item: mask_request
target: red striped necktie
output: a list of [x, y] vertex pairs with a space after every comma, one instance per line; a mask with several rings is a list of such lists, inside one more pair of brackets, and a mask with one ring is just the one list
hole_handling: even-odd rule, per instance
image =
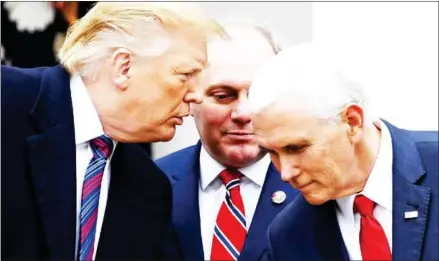
[[218, 213], [214, 230], [211, 255], [211, 260], [238, 260], [243, 247], [247, 234], [245, 212], [243, 202], [240, 191], [240, 180], [242, 175], [238, 170], [226, 169], [220, 173], [219, 177], [227, 189], [225, 199]]

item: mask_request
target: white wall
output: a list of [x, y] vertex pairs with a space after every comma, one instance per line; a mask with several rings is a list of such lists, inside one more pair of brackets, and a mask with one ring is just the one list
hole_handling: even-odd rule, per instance
[[343, 51], [344, 56], [339, 59], [346, 59], [352, 64], [351, 71], [367, 90], [376, 114], [401, 127], [421, 130], [438, 129], [438, 3], [414, 2], [341, 2], [324, 3], [313, 3], [313, 41], [321, 43]]
[[[216, 18], [235, 17], [253, 19], [272, 26], [277, 34], [284, 34], [284, 40], [291, 44], [310, 41], [323, 43], [326, 45], [343, 51], [345, 55], [339, 59], [347, 59], [352, 65], [350, 72], [366, 87], [375, 109], [378, 115], [403, 128], [420, 129], [438, 129], [438, 3], [434, 2], [307, 2], [278, 2], [274, 3], [262, 2], [200, 2], [202, 6]], [[171, 142], [153, 144], [153, 157], [157, 158], [194, 143], [199, 139], [193, 121], [190, 117], [179, 129]]]

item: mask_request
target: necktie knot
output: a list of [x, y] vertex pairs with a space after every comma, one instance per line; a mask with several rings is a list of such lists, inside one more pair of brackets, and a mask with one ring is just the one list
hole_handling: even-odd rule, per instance
[[368, 198], [362, 195], [358, 195], [355, 197], [354, 204], [354, 212], [356, 212], [360, 213], [361, 216], [373, 216], [373, 210], [375, 206], [376, 203], [371, 200]]
[[105, 135], [102, 135], [92, 140], [91, 141], [90, 143], [94, 156], [97, 157], [108, 159], [111, 154], [113, 150], [113, 141], [109, 137]]
[[366, 197], [362, 195], [356, 195], [354, 202], [354, 211], [360, 213], [361, 217], [360, 222], [360, 231], [359, 236], [361, 252], [363, 260], [392, 260], [392, 256], [388, 241], [385, 233], [383, 228], [377, 219], [373, 215], [373, 210], [376, 204], [376, 203]]
[[243, 175], [242, 173], [235, 169], [224, 169], [219, 175], [220, 180], [221, 180], [226, 187], [227, 190], [230, 190], [237, 185], [239, 185], [240, 180]]

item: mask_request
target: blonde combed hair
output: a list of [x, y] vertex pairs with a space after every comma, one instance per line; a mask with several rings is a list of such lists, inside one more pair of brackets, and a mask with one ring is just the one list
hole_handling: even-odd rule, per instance
[[[221, 26], [196, 5], [194, 3], [162, 2], [98, 2], [84, 17], [73, 24], [68, 30], [65, 41], [58, 54], [59, 62], [71, 73], [82, 73], [91, 67], [99, 66], [92, 62], [101, 60], [114, 48], [121, 47], [129, 49], [133, 51], [134, 47], [134, 42], [138, 42], [143, 35], [150, 42], [155, 40], [150, 38], [157, 38], [157, 31], [163, 31], [170, 32], [188, 28], [198, 31], [207, 37], [210, 35], [223, 37], [227, 38], [227, 35]], [[149, 47], [141, 45], [141, 50]]]

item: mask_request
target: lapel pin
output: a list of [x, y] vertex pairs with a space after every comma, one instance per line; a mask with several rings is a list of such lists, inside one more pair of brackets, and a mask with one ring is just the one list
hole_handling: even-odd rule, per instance
[[284, 202], [286, 198], [286, 196], [285, 192], [278, 190], [279, 191], [275, 191], [272, 195], [272, 202], [276, 204], [280, 204]]
[[410, 219], [419, 217], [418, 216], [418, 211], [407, 211], [409, 212], [405, 212], [405, 219]]

